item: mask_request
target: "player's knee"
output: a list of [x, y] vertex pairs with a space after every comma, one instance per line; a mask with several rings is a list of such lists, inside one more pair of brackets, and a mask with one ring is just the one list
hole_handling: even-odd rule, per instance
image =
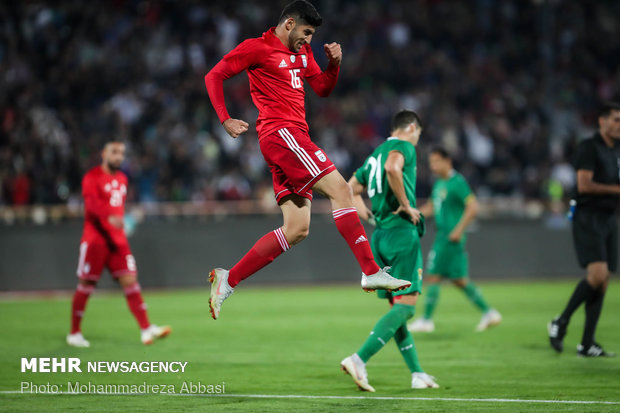
[[469, 280], [465, 279], [460, 278], [462, 279], [457, 279], [453, 280], [453, 284], [460, 288], [465, 288], [467, 285]]
[[78, 284], [87, 287], [94, 287], [97, 285], [97, 281], [91, 280], [79, 279], [79, 280]]
[[353, 201], [353, 192], [351, 186], [345, 181], [343, 179], [339, 187], [339, 193], [341, 194], [342, 200], [347, 201]]
[[287, 241], [288, 241], [290, 245], [294, 245], [306, 239], [309, 234], [309, 226], [307, 225], [302, 225], [304, 226], [299, 226], [293, 230], [289, 237], [288, 233], [287, 236]]
[[123, 288], [131, 286], [137, 283], [137, 275], [133, 274], [129, 275], [124, 275], [119, 277], [118, 280], [119, 283]]
[[351, 186], [343, 179], [341, 179], [331, 187], [330, 193], [325, 194], [333, 201], [334, 201], [340, 205], [353, 205], [353, 194]]
[[606, 266], [600, 265], [594, 265], [589, 268], [588, 274], [588, 278], [594, 281], [601, 282], [605, 280], [609, 275], [609, 272]]
[[409, 294], [401, 295], [394, 297], [394, 304], [402, 304], [410, 308], [406, 309], [412, 311], [410, 317], [414, 316], [413, 312], [415, 311], [415, 307], [414, 307], [417, 303], [418, 293], [413, 293], [415, 294]]

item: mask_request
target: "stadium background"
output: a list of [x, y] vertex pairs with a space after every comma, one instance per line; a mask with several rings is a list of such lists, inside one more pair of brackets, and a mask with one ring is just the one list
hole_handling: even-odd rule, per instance
[[[317, 57], [324, 64], [323, 42], [336, 40], [343, 45], [344, 63], [337, 87], [328, 100], [308, 94], [308, 119], [314, 139], [325, 148], [345, 176], [349, 174], [386, 133], [393, 111], [405, 107], [418, 110], [427, 126], [419, 149], [423, 160], [431, 144], [444, 144], [456, 158], [459, 169], [469, 178], [479, 196], [506, 196], [543, 199], [558, 192], [557, 183], [568, 190], [574, 182], [567, 164], [575, 141], [590, 132], [595, 125], [597, 104], [618, 94], [618, 68], [620, 60], [617, 50], [619, 4], [612, 1], [488, 1], [455, 2], [429, 0], [421, 1], [316, 1], [325, 21], [312, 42]], [[79, 203], [80, 178], [87, 169], [98, 161], [101, 140], [113, 134], [132, 142], [126, 169], [133, 181], [131, 200], [140, 202], [256, 199], [270, 194], [270, 183], [252, 129], [237, 141], [226, 137], [209, 104], [202, 76], [228, 51], [246, 37], [255, 37], [274, 24], [285, 1], [116, 1], [86, 3], [66, 0], [5, 2], [0, 6], [0, 76], [2, 80], [0, 154], [3, 205]], [[258, 116], [248, 95], [247, 75], [227, 82], [228, 105], [235, 116], [252, 121]], [[419, 196], [427, 196], [431, 180], [426, 168], [420, 168]]]
[[[201, 270], [214, 265], [230, 265], [262, 232], [278, 225], [268, 171], [259, 151], [254, 128], [237, 140], [228, 137], [215, 116], [204, 88], [203, 75], [228, 51], [245, 38], [259, 35], [276, 22], [284, 1], [205, 2], [201, 1], [114, 1], [107, 2], [41, 1], [8, 2], [0, 5], [0, 193], [0, 289], [70, 288], [79, 237], [80, 181], [85, 171], [98, 163], [101, 143], [107, 136], [122, 136], [130, 145], [124, 168], [131, 180], [129, 225], [139, 222], [133, 243], [145, 286], [199, 284]], [[471, 236], [473, 274], [489, 277], [518, 276], [540, 277], [578, 273], [573, 257], [564, 212], [575, 181], [570, 160], [575, 143], [595, 129], [597, 103], [618, 95], [620, 55], [617, 51], [620, 5], [612, 1], [455, 1], [317, 1], [317, 5], [325, 19], [312, 44], [320, 63], [325, 64], [321, 45], [329, 40], [342, 43], [344, 62], [336, 90], [327, 100], [308, 93], [308, 119], [313, 137], [347, 177], [388, 132], [390, 116], [401, 107], [418, 110], [426, 126], [419, 148], [419, 198], [427, 197], [432, 183], [425, 160], [431, 146], [441, 144], [453, 154], [456, 166], [468, 179], [484, 206], [476, 235]], [[310, 240], [296, 249], [297, 259], [332, 253], [333, 258], [347, 255], [333, 230], [315, 224]], [[250, 99], [245, 73], [226, 83], [228, 109], [237, 117], [253, 122], [257, 115]], [[270, 280], [348, 280], [349, 260], [344, 259], [322, 276], [316, 264], [309, 273], [291, 273], [279, 266]], [[316, 200], [315, 213], [327, 212], [327, 206]], [[185, 225], [193, 232], [187, 238], [179, 229]], [[497, 256], [505, 258], [502, 264], [491, 264]], [[523, 238], [510, 238], [514, 228]]]
[[[254, 128], [235, 141], [226, 135], [211, 107], [204, 87], [203, 74], [243, 38], [257, 36], [276, 22], [284, 1], [205, 2], [201, 1], [116, 1], [105, 2], [45, 1], [12, 2], [0, 4], [0, 226], [0, 289], [70, 288], [79, 235], [80, 181], [85, 171], [98, 163], [101, 143], [107, 136], [122, 136], [130, 145], [124, 169], [131, 179], [129, 225], [140, 223], [133, 242], [145, 286], [200, 283], [203, 266], [230, 265], [259, 234], [277, 225], [269, 173], [261, 157]], [[564, 211], [575, 182], [570, 160], [575, 143], [595, 129], [597, 103], [618, 95], [619, 55], [614, 40], [619, 34], [620, 4], [612, 1], [492, 1], [455, 2], [427, 1], [320, 1], [316, 3], [325, 19], [312, 44], [319, 62], [325, 65], [321, 45], [329, 40], [342, 43], [344, 62], [336, 90], [327, 100], [308, 93], [308, 119], [314, 139], [347, 177], [388, 132], [390, 116], [401, 107], [416, 109], [426, 125], [419, 147], [419, 198], [427, 197], [432, 183], [425, 160], [432, 145], [446, 146], [484, 204], [477, 235], [471, 236], [473, 273], [484, 277], [523, 276], [541, 277], [575, 273]], [[250, 99], [246, 74], [226, 82], [228, 108], [236, 117], [253, 122], [257, 115]], [[308, 259], [330, 252], [347, 254], [333, 231], [316, 224], [308, 244], [297, 247]], [[339, 264], [325, 275], [285, 274], [275, 280], [347, 280], [351, 260], [327, 260]], [[335, 247], [328, 252], [318, 237], [325, 235]], [[318, 214], [329, 210], [319, 199], [314, 208]], [[183, 224], [193, 231], [191, 236], [178, 236]], [[502, 265], [488, 265], [497, 256], [504, 257]], [[527, 243], [538, 259], [522, 250]], [[510, 240], [513, 228], [523, 237]], [[168, 265], [156, 264], [163, 254]]]

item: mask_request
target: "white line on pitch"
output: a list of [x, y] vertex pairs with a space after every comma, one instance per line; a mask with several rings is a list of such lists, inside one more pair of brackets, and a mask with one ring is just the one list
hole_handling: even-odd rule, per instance
[[[175, 396], [218, 397], [243, 398], [266, 398], [289, 399], [338, 399], [345, 400], [349, 399], [358, 400], [382, 400], [417, 401], [480, 402], [485, 403], [489, 402], [496, 403], [536, 403], [559, 404], [591, 404], [620, 405], [620, 401], [599, 401], [577, 400], [552, 400], [518, 399], [486, 398], [477, 399], [471, 398], [420, 397], [379, 396], [344, 396], [322, 395], [293, 395], [245, 394], [190, 394], [164, 393], [164, 395]], [[0, 391], [0, 394], [46, 395], [93, 395], [97, 396], [132, 395], [155, 395], [159, 393], [81, 393], [69, 392], [47, 393], [31, 393], [19, 391]]]

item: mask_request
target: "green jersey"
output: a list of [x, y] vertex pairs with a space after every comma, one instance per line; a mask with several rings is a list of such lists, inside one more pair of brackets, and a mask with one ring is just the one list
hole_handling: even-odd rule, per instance
[[[466, 203], [470, 196], [474, 196], [465, 178], [458, 172], [452, 171], [450, 176], [446, 179], [438, 179], [434, 184], [431, 196], [437, 230], [437, 237], [448, 237], [450, 233], [458, 223], [463, 215]], [[464, 235], [461, 242], [465, 243], [465, 237]]]
[[398, 151], [404, 156], [403, 181], [407, 197], [412, 207], [416, 207], [415, 187], [416, 181], [416, 153], [415, 146], [409, 142], [401, 140], [395, 137], [390, 137], [385, 142], [378, 146], [355, 173], [356, 179], [367, 188], [367, 193], [372, 205], [371, 210], [375, 216], [378, 228], [393, 228], [401, 226], [415, 226], [406, 214], [392, 214], [399, 208], [399, 203], [389, 185], [384, 165], [391, 151]]

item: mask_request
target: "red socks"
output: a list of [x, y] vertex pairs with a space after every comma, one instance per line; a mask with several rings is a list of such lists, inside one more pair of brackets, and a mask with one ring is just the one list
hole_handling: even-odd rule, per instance
[[126, 299], [130, 310], [133, 314], [142, 330], [147, 329], [150, 325], [146, 310], [146, 305], [143, 300], [141, 293], [140, 283], [136, 282], [128, 286], [123, 289], [126, 296]]
[[[267, 234], [260, 238], [238, 263], [229, 270], [228, 283], [234, 289], [239, 282], [249, 277], [270, 263], [281, 254], [290, 248], [281, 228]], [[379, 267], [375, 262], [364, 228], [361, 223], [355, 208], [344, 208], [333, 211], [335, 222], [338, 230], [348, 244], [355, 256], [364, 274], [371, 275], [379, 271]]]
[[[150, 324], [146, 310], [146, 305], [143, 300], [139, 283], [136, 283], [124, 288], [124, 290], [129, 308], [138, 322], [141, 329], [149, 328]], [[78, 284], [74, 295], [72, 304], [71, 327], [71, 335], [81, 331], [81, 322], [88, 298], [94, 290], [95, 286], [86, 286]]]
[[78, 283], [73, 299], [72, 303], [71, 324], [71, 335], [81, 331], [81, 322], [86, 305], [88, 299], [90, 295], [94, 290], [95, 286], [86, 286]]
[[241, 281], [249, 277], [270, 263], [282, 253], [290, 248], [290, 247], [280, 227], [259, 239], [254, 245], [238, 263], [229, 270], [228, 284], [233, 288]]
[[371, 275], [380, 270], [374, 259], [364, 228], [357, 214], [356, 208], [341, 208], [333, 211], [333, 216], [338, 230], [349, 246], [356, 258], [364, 274]]

